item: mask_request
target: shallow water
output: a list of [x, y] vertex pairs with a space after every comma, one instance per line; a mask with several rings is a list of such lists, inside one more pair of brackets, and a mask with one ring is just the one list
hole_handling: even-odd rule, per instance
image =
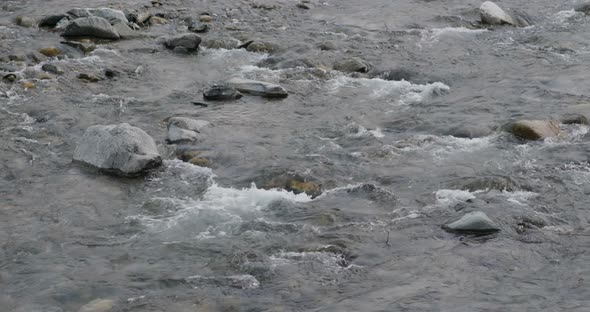
[[[41, 67], [9, 63], [37, 88], [25, 90], [20, 83], [0, 83], [0, 306], [6, 311], [75, 311], [96, 298], [114, 300], [114, 311], [585, 311], [590, 305], [589, 159], [588, 126], [563, 125], [564, 138], [523, 144], [500, 130], [504, 124], [516, 119], [557, 118], [568, 113], [590, 113], [586, 79], [590, 61], [590, 17], [571, 11], [575, 1], [498, 2], [502, 7], [523, 10], [539, 20], [533, 27], [473, 29], [468, 22], [477, 22], [478, 1], [312, 1], [310, 10], [298, 9], [293, 1], [168, 1], [151, 12], [172, 13], [169, 24], [142, 30], [149, 38], [100, 43], [96, 51], [84, 56], [71, 51], [68, 59], [48, 61], [63, 67], [65, 74], [50, 80], [27, 79]], [[71, 163], [73, 151], [84, 130], [91, 125], [126, 122], [146, 130], [160, 144], [165, 144], [166, 117], [181, 116], [212, 121], [213, 129], [198, 146], [212, 160], [212, 168], [203, 168], [172, 159], [143, 179], [124, 179], [94, 173]], [[163, 49], [157, 38], [187, 30], [181, 18], [205, 11], [215, 14], [211, 30], [202, 37], [258, 38], [279, 43], [287, 59], [307, 58], [320, 69], [260, 67], [271, 55], [240, 50], [201, 49], [197, 55], [179, 55]], [[20, 14], [40, 16], [86, 5], [142, 9], [145, 1], [36, 1], [8, 0], [0, 4], [0, 55], [25, 54], [47, 46], [59, 46], [59, 34], [14, 25], [13, 18]], [[235, 75], [278, 83], [291, 92], [287, 100], [269, 100], [247, 95], [238, 101], [197, 106], [207, 85]], [[466, 237], [444, 232], [439, 226], [471, 210], [483, 211], [500, 225], [502, 232], [488, 237]], [[408, 79], [393, 81], [329, 70], [334, 60], [356, 55], [370, 62], [376, 70], [403, 68], [413, 73]], [[298, 174], [323, 185], [324, 193], [317, 198], [264, 187], [271, 178], [286, 173]], [[86, 84], [75, 77], [81, 72], [101, 73], [107, 68], [118, 70], [119, 77]], [[474, 138], [453, 137], [467, 126], [478, 131]], [[253, 3], [279, 4], [280, 9], [254, 9]], [[335, 51], [319, 51], [318, 43], [334, 42]], [[505, 189], [488, 187], [500, 179]]]

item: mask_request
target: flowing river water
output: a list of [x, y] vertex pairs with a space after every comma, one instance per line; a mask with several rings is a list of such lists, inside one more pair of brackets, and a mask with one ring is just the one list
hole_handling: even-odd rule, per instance
[[[43, 61], [61, 66], [65, 74], [43, 80], [34, 78], [43, 64], [2, 63], [2, 72], [16, 72], [36, 87], [27, 89], [20, 83], [0, 82], [0, 311], [37, 312], [76, 311], [96, 298], [110, 303], [110, 311], [574, 311], [590, 311], [590, 143], [587, 125], [561, 125], [564, 137], [525, 143], [502, 131], [502, 125], [517, 119], [557, 119], [566, 114], [590, 114], [589, 72], [590, 68], [590, 16], [572, 11], [578, 1], [500, 1], [501, 7], [525, 11], [536, 19], [533, 27], [475, 27], [480, 1], [460, 0], [311, 0], [308, 10], [296, 6], [297, 1], [162, 0], [156, 8], [148, 1], [1, 0], [0, 7], [0, 55], [26, 54], [48, 46], [61, 46], [59, 33], [14, 24], [16, 15], [39, 17], [81, 7], [129, 8], [163, 13], [169, 23], [140, 30], [149, 37], [97, 43], [97, 50], [84, 56], [70, 49], [66, 58]], [[212, 161], [208, 169], [168, 157], [163, 166], [140, 178], [123, 178], [92, 172], [72, 162], [72, 154], [85, 129], [93, 125], [125, 122], [145, 130], [162, 146], [166, 145], [166, 117], [180, 116], [211, 121], [212, 127], [198, 147]], [[271, 66], [277, 56], [238, 49], [201, 48], [198, 53], [183, 55], [164, 49], [159, 38], [187, 31], [182, 16], [197, 16], [206, 11], [214, 17], [206, 38], [255, 38], [273, 42], [281, 48], [280, 59], [314, 66]], [[197, 106], [207, 85], [236, 76], [277, 83], [289, 90], [289, 98], [272, 100], [248, 95], [236, 101]], [[501, 227], [501, 232], [481, 238], [447, 233], [440, 226], [466, 212], [483, 211]], [[284, 174], [298, 175], [322, 185], [323, 194], [317, 197], [264, 187], [269, 180]], [[334, 61], [353, 55], [370, 62], [373, 71], [393, 70], [399, 77], [346, 74], [330, 69]], [[77, 78], [79, 72], [101, 74], [106, 69], [116, 70], [118, 76], [90, 84]]]

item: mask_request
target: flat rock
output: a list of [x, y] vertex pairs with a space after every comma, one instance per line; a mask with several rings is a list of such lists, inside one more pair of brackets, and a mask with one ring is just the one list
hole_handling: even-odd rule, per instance
[[556, 137], [560, 135], [561, 131], [557, 122], [548, 120], [520, 120], [515, 122], [508, 126], [508, 131], [517, 137], [527, 140], [542, 140], [547, 138]]
[[477, 211], [475, 212], [467, 213], [456, 221], [443, 225], [444, 229], [450, 232], [464, 233], [477, 234], [487, 234], [494, 233], [500, 231], [500, 229], [486, 214], [482, 212]]
[[164, 44], [168, 49], [172, 49], [183, 48], [189, 51], [193, 51], [197, 50], [201, 42], [201, 38], [197, 35], [192, 33], [186, 33], [188, 34], [183, 34], [172, 37], [167, 39]]
[[64, 32], [63, 36], [68, 37], [72, 37], [89, 36], [104, 39], [119, 39], [120, 37], [116, 30], [113, 27], [106, 19], [99, 17], [92, 16], [90, 17], [78, 18], [70, 23], [66, 28]]
[[363, 60], [359, 58], [355, 57], [351, 57], [335, 62], [333, 66], [334, 69], [343, 72], [349, 72], [347, 73], [354, 72], [367, 73], [370, 69], [370, 64]]
[[238, 99], [243, 96], [237, 89], [229, 85], [225, 84], [215, 84], [211, 86], [207, 90], [203, 92], [204, 99], [214, 101], [226, 101]]
[[241, 78], [233, 78], [229, 80], [228, 79], [227, 83], [241, 92], [265, 97], [270, 98], [285, 98], [289, 95], [286, 89], [279, 85], [267, 82], [252, 80]]
[[89, 127], [85, 132], [74, 152], [73, 160], [96, 168], [102, 171], [124, 176], [135, 176], [143, 173], [162, 164], [162, 160], [155, 143], [152, 137], [139, 128], [131, 126], [125, 122], [117, 125], [97, 125]]
[[168, 120], [168, 130], [167, 143], [174, 143], [192, 141], [200, 141], [203, 139], [203, 135], [200, 134], [202, 130], [210, 125], [209, 121], [202, 120], [196, 120], [188, 118], [182, 117], [173, 117]]
[[492, 25], [506, 25], [504, 24], [512, 25], [516, 25], [516, 24], [512, 17], [503, 10], [496, 4], [490, 1], [486, 1], [480, 6], [479, 10], [482, 23]]

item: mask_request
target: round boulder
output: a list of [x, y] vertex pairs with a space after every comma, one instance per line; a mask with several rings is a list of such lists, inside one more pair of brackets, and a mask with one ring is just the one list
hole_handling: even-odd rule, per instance
[[160, 166], [163, 162], [153, 138], [144, 131], [139, 128], [131, 126], [125, 122], [117, 125], [97, 125], [89, 127], [85, 132], [74, 152], [73, 160], [96, 168], [102, 171], [123, 176], [135, 176], [144, 173], [148, 170]]

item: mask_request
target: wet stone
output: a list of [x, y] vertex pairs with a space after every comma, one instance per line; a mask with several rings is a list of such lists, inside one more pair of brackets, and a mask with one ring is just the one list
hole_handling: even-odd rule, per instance
[[174, 49], [181, 48], [185, 49], [188, 51], [196, 51], [201, 43], [201, 38], [195, 34], [190, 33], [188, 34], [183, 34], [172, 37], [167, 39], [164, 44], [169, 49], [176, 50]]
[[94, 43], [90, 42], [67, 41], [66, 41], [62, 41], [61, 43], [75, 48], [86, 54], [91, 52], [95, 50], [96, 49], [96, 45]]
[[4, 82], [13, 83], [18, 79], [16, 75], [11, 73], [4, 75], [2, 79], [3, 79]]
[[480, 6], [479, 10], [482, 23], [492, 25], [501, 25], [505, 24], [512, 25], [516, 25], [516, 24], [512, 17], [503, 10], [496, 4], [490, 1], [486, 1]]
[[588, 119], [585, 115], [579, 114], [567, 114], [561, 117], [561, 122], [564, 124], [575, 124], [586, 125], [590, 124]]
[[279, 46], [277, 44], [269, 42], [261, 41], [254, 41], [247, 45], [246, 50], [251, 52], [266, 53], [273, 53], [279, 50]]
[[27, 54], [27, 58], [35, 63], [39, 63], [47, 60], [49, 58], [44, 55], [40, 53], [36, 52], [32, 52], [32, 53]]
[[84, 80], [90, 82], [97, 82], [102, 80], [102, 78], [90, 73], [80, 73], [78, 76], [79, 79]]
[[227, 101], [231, 100], [240, 99], [243, 95], [235, 88], [229, 85], [225, 84], [214, 84], [210, 88], [203, 92], [203, 96], [205, 100], [220, 101]]
[[560, 135], [561, 131], [558, 124], [554, 121], [544, 120], [521, 120], [515, 122], [508, 126], [508, 131], [517, 137], [526, 140], [541, 140], [554, 137], [558, 137]]
[[216, 49], [236, 49], [238, 48], [240, 43], [239, 40], [232, 38], [212, 38], [208, 39], [205, 39], [202, 44], [205, 48]]
[[213, 18], [209, 15], [202, 15], [199, 17], [199, 21], [204, 23], [208, 23], [212, 22]]
[[163, 162], [152, 137], [139, 128], [131, 126], [125, 122], [117, 125], [98, 125], [89, 127], [85, 132], [75, 150], [73, 160], [94, 167], [102, 171], [119, 175], [128, 176], [133, 176], [145, 173], [148, 170], [160, 166]]
[[590, 2], [583, 2], [585, 3], [581, 3], [575, 6], [574, 10], [577, 12], [582, 12], [586, 14], [590, 14]]
[[70, 23], [66, 28], [64, 32], [63, 36], [68, 37], [80, 37], [89, 36], [104, 39], [119, 39], [120, 37], [116, 30], [112, 26], [106, 19], [100, 17], [93, 16], [89, 17], [79, 18]]
[[10, 60], [11, 61], [25, 61], [26, 59], [26, 55], [22, 54], [11, 54], [13, 55], [9, 55], [8, 57]]
[[349, 73], [354, 72], [367, 73], [370, 69], [370, 64], [363, 60], [359, 58], [355, 57], [345, 59], [335, 62], [333, 68], [336, 70]]
[[196, 120], [188, 118], [182, 117], [173, 117], [168, 120], [168, 128], [167, 143], [191, 142], [200, 141], [204, 138], [200, 133], [202, 130], [210, 125], [209, 121], [200, 120]]
[[443, 225], [444, 229], [450, 232], [464, 233], [471, 234], [487, 234], [494, 233], [500, 231], [500, 229], [486, 214], [482, 212], [477, 211], [475, 212], [467, 213], [456, 221]]
[[167, 24], [168, 21], [164, 18], [156, 16], [152, 16], [150, 17], [149, 18], [149, 24], [152, 25], [162, 25]]
[[282, 87], [282, 86], [266, 82], [246, 79], [240, 78], [231, 78], [227, 83], [241, 92], [265, 97], [270, 98], [286, 98], [288, 94], [287, 90]]
[[112, 311], [112, 310], [114, 306], [114, 302], [113, 300], [105, 299], [96, 299], [92, 301], [81, 307], [78, 311], [79, 312], [107, 312]]
[[207, 31], [208, 29], [208, 25], [203, 23], [197, 22], [191, 22], [193, 23], [189, 24], [188, 29], [189, 31], [197, 33], [203, 33]]

